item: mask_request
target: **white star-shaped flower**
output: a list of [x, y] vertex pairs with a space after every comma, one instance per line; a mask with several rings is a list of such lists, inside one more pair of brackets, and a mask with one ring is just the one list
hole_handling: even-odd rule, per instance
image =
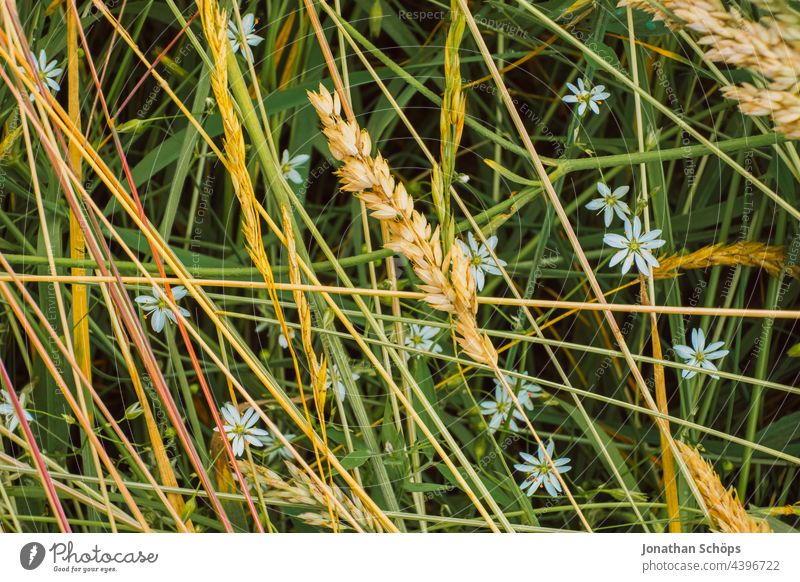
[[441, 329], [431, 326], [414, 324], [410, 324], [408, 333], [405, 337], [404, 342], [406, 346], [416, 349], [429, 351], [435, 353], [442, 353], [442, 348], [435, 341], [436, 336], [440, 333]]
[[498, 259], [498, 264], [490, 255], [489, 249], [494, 250], [498, 241], [498, 237], [494, 235], [488, 238], [485, 244], [479, 244], [471, 232], [468, 232], [468, 244], [459, 239], [457, 242], [467, 257], [470, 263], [472, 273], [476, 283], [476, 287], [479, 292], [483, 289], [485, 282], [485, 273], [497, 275], [501, 274], [499, 267], [503, 267], [507, 264], [503, 259]]
[[288, 332], [289, 336], [288, 341], [286, 336], [282, 333], [279, 334], [278, 341], [279, 345], [284, 349], [287, 349], [289, 346], [289, 341], [293, 339], [295, 335], [295, 330], [289, 327]]
[[242, 47], [244, 54], [245, 50], [248, 56], [252, 61], [253, 55], [251, 48], [259, 45], [265, 39], [255, 34], [255, 25], [256, 23], [254, 14], [250, 13], [242, 17], [242, 30], [240, 31], [234, 19], [229, 20], [227, 35], [234, 55]]
[[[333, 386], [337, 398], [343, 402], [346, 396], [346, 388], [344, 382], [341, 380], [342, 374], [335, 365], [331, 369], [332, 374], [329, 374], [325, 384], [326, 391], [330, 391]], [[360, 374], [352, 371], [351, 377], [354, 382], [360, 379]]]
[[[538, 385], [523, 379], [516, 379], [504, 374], [503, 377], [506, 383], [511, 387], [517, 389], [517, 397], [521, 405], [528, 410], [533, 410], [533, 405], [531, 399], [541, 397], [542, 389]], [[501, 382], [495, 378], [494, 382], [496, 386], [502, 386]]]
[[305, 163], [309, 160], [310, 156], [305, 154], [298, 155], [290, 159], [290, 155], [288, 150], [283, 150], [282, 154], [281, 167], [282, 174], [287, 180], [297, 184], [302, 184], [303, 180], [302, 175], [296, 170], [299, 166]]
[[617, 188], [612, 192], [608, 186], [601, 182], [597, 182], [597, 189], [601, 197], [592, 200], [586, 205], [586, 209], [594, 211], [599, 211], [604, 213], [605, 226], [610, 227], [614, 212], [623, 220], [628, 220], [628, 216], [631, 212], [629, 206], [622, 199], [629, 191], [629, 186], [621, 186]]
[[568, 88], [572, 94], [563, 96], [562, 100], [567, 103], [578, 103], [578, 115], [582, 117], [588, 107], [596, 114], [600, 114], [599, 105], [606, 99], [610, 97], [610, 93], [606, 92], [604, 85], [599, 85], [595, 86], [590, 89], [586, 88], [588, 83], [582, 78], [579, 78], [577, 87], [571, 83], [567, 83]]
[[[268, 433], [266, 435], [260, 438], [267, 450], [267, 459], [270, 463], [277, 458], [292, 459], [293, 455], [290, 449], [284, 445], [276, 438], [272, 434]], [[297, 436], [288, 432], [283, 435], [290, 442]]]
[[[59, 80], [63, 72], [63, 68], [58, 67], [58, 61], [54, 59], [49, 61], [45, 50], [41, 49], [39, 53], [38, 57], [32, 54], [33, 67], [33, 71], [47, 88], [55, 94], [60, 90]], [[34, 101], [34, 94], [30, 94], [30, 100]], [[20, 67], [20, 71], [24, 72], [24, 68]]]
[[519, 453], [525, 463], [514, 464], [515, 469], [528, 474], [520, 484], [520, 488], [529, 496], [533, 495], [539, 487], [543, 485], [550, 496], [555, 498], [563, 490], [554, 471], [546, 459], [550, 457], [559, 474], [563, 474], [571, 469], [569, 457], [557, 459], [553, 457], [554, 447], [552, 440], [546, 446], [547, 456], [540, 445], [538, 452], [538, 457], [527, 453]]
[[[151, 326], [154, 331], [160, 333], [163, 329], [168, 318], [173, 323], [178, 323], [174, 313], [167, 303], [166, 298], [165, 291], [157, 287], [153, 287], [153, 295], [144, 294], [136, 297], [135, 300], [146, 313], [145, 317], [150, 317]], [[172, 295], [176, 303], [188, 294], [184, 286], [177, 286], [172, 288]], [[185, 318], [190, 316], [189, 311], [182, 307], [178, 307], [181, 313]]]
[[628, 273], [634, 261], [639, 271], [646, 276], [650, 275], [650, 267], [658, 267], [659, 263], [651, 251], [665, 245], [665, 240], [656, 238], [663, 232], [658, 228], [642, 235], [642, 226], [639, 217], [634, 217], [633, 224], [625, 218], [624, 225], [625, 235], [613, 234], [606, 234], [603, 240], [605, 244], [620, 250], [612, 256], [609, 266], [613, 267], [624, 260], [622, 274]]
[[[494, 399], [485, 400], [480, 403], [481, 414], [485, 416], [491, 416], [489, 423], [490, 432], [494, 432], [507, 421], [509, 429], [515, 433], [520, 429], [516, 421], [525, 422], [525, 417], [515, 405], [506, 388], [499, 380], [495, 379], [495, 392]], [[532, 398], [540, 397], [541, 387], [523, 380], [517, 391], [517, 400], [524, 409], [530, 411], [534, 408]], [[506, 382], [511, 388], [515, 387], [517, 381], [509, 376], [503, 375]]]
[[[675, 345], [673, 348], [675, 352], [680, 358], [684, 359], [686, 364], [692, 366], [701, 367], [715, 372], [718, 368], [710, 361], [721, 359], [729, 353], [729, 350], [719, 349], [724, 346], [724, 342], [720, 341], [714, 342], [706, 346], [705, 344], [706, 340], [704, 331], [700, 328], [692, 329], [691, 336], [692, 347], [684, 345]], [[692, 370], [682, 370], [682, 377], [688, 379], [693, 377], [698, 373]], [[719, 376], [713, 374], [709, 375], [714, 379], [719, 379]]]
[[[244, 452], [246, 442], [256, 447], [261, 447], [263, 444], [263, 438], [270, 436], [268, 432], [254, 426], [258, 421], [258, 416], [255, 409], [250, 406], [242, 416], [233, 404], [229, 402], [223, 405], [221, 409], [221, 413], [225, 422], [223, 429], [227, 437], [231, 442], [232, 448], [235, 456], [240, 457]], [[219, 431], [216, 426], [213, 431]]]
[[[11, 400], [10, 394], [4, 389], [0, 391], [0, 416], [4, 417], [3, 423], [11, 433], [19, 426], [19, 418], [15, 408]], [[19, 402], [26, 420], [30, 422], [34, 419], [31, 414], [24, 408], [26, 398], [24, 394], [18, 396]]]

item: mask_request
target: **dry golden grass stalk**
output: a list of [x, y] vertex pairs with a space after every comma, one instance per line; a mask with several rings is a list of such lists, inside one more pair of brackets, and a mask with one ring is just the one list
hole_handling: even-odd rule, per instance
[[773, 277], [784, 273], [800, 280], [800, 265], [786, 265], [786, 259], [784, 247], [767, 245], [759, 242], [742, 241], [728, 245], [720, 244], [708, 246], [687, 254], [677, 254], [660, 259], [660, 267], [654, 270], [655, 278], [663, 278], [675, 276], [677, 270], [703, 269], [712, 266], [741, 266], [761, 268], [768, 272]]
[[709, 512], [712, 529], [724, 533], [772, 533], [771, 527], [764, 521], [758, 521], [749, 516], [735, 492], [733, 488], [726, 490], [712, 466], [702, 458], [698, 451], [682, 442], [676, 440], [676, 445], [696, 483]]
[[[760, 88], [747, 83], [723, 87], [723, 93], [727, 98], [738, 100], [741, 112], [753, 116], [771, 116], [775, 124], [775, 129], [791, 138], [800, 138], [800, 86], [797, 73], [800, 68], [800, 23], [792, 12], [783, 10], [780, 3], [769, 3], [770, 14], [756, 22], [750, 20], [735, 8], [728, 9], [718, 0], [661, 0], [660, 3], [688, 28], [702, 35], [698, 42], [708, 47], [706, 55], [710, 60], [723, 62], [731, 66], [749, 70], [763, 78], [766, 88]], [[621, 0], [618, 6], [630, 6], [651, 13], [658, 20], [664, 20], [673, 30], [679, 26], [657, 7], [643, 0]]]
[[299, 263], [290, 215], [286, 206], [281, 206], [282, 220], [288, 253], [289, 269], [289, 278], [291, 283], [298, 286], [292, 292], [298, 311], [298, 318], [300, 323], [301, 341], [307, 360], [311, 376], [311, 381], [315, 397], [324, 401], [326, 374], [326, 364], [324, 356], [318, 357], [313, 347], [311, 309], [305, 294], [300, 287], [304, 283], [301, 277]]
[[385, 246], [407, 257], [422, 283], [419, 287], [425, 294], [425, 301], [433, 308], [448, 313], [453, 317], [457, 340], [464, 352], [473, 360], [496, 367], [497, 353], [489, 338], [479, 332], [476, 320], [477, 305], [475, 285], [468, 260], [458, 245], [453, 245], [446, 255], [443, 251], [439, 227], [433, 228], [423, 214], [414, 209], [414, 202], [402, 183], [395, 181], [386, 160], [379, 154], [373, 158], [371, 154], [371, 140], [369, 134], [354, 121], [347, 121], [341, 117], [341, 105], [338, 94], [333, 95], [321, 84], [318, 92], [307, 93], [322, 122], [332, 155], [344, 164], [338, 172], [342, 191], [353, 193], [363, 201], [374, 217], [385, 225], [388, 236]]
[[241, 125], [228, 89], [227, 59], [230, 47], [227, 35], [227, 24], [225, 12], [220, 11], [215, 1], [207, 0], [198, 0], [202, 23], [215, 66], [211, 72], [211, 84], [223, 124], [224, 134], [224, 146], [234, 190], [239, 201], [242, 214], [242, 228], [248, 251], [255, 265], [268, 282], [273, 280], [271, 269], [263, 247], [260, 221], [256, 210], [254, 190], [246, 165], [246, 156], [245, 143]]
[[[670, 533], [681, 533], [681, 518], [673, 451], [670, 443], [673, 439], [671, 435], [669, 422], [664, 422], [664, 431], [660, 431], [662, 478], [669, 522], [668, 526]], [[664, 367], [658, 364], [654, 365], [655, 397], [659, 411], [665, 415], [669, 414]], [[658, 327], [658, 319], [655, 313], [650, 312], [651, 338], [653, 357], [657, 360], [663, 360], [663, 354]], [[640, 289], [641, 302], [646, 305], [650, 304], [645, 280], [641, 278]]]
[[[233, 186], [242, 211], [242, 229], [248, 253], [251, 259], [268, 286], [268, 292], [284, 337], [291, 338], [275, 288], [275, 279], [263, 243], [255, 193], [247, 168], [244, 134], [228, 88], [227, 61], [229, 57], [230, 46], [227, 34], [227, 17], [214, 0], [200, 0], [198, 4], [204, 30], [215, 65], [210, 74], [212, 88], [223, 123], [224, 135], [224, 148]], [[290, 351], [299, 383], [300, 380], [300, 368], [294, 351], [290, 343]]]
[[[300, 272], [300, 263], [298, 258], [290, 214], [286, 206], [282, 204], [281, 209], [283, 227], [286, 239], [286, 247], [288, 251], [289, 271], [289, 276], [291, 283], [298, 286], [292, 292], [298, 311], [298, 317], [300, 324], [301, 343], [305, 354], [309, 369], [316, 412], [324, 445], [328, 447], [327, 434], [324, 414], [326, 390], [326, 361], [324, 356], [318, 357], [313, 347], [313, 343], [311, 309], [305, 294], [300, 287], [303, 283]], [[328, 521], [330, 529], [338, 531], [338, 518], [331, 504], [328, 502]], [[325, 473], [319, 453], [315, 446], [315, 455], [319, 471], [321, 475]], [[300, 386], [304, 409], [308, 418], [309, 414], [302, 390], [302, 382], [298, 381]], [[329, 475], [333, 475], [329, 461], [327, 469]], [[329, 479], [331, 488], [336, 488], [332, 478]], [[291, 344], [291, 339], [286, 335], [287, 343]]]
[[[264, 499], [267, 503], [282, 502], [310, 508], [314, 510], [303, 513], [297, 516], [310, 525], [337, 530], [343, 526], [337, 521], [331, 521], [328, 505], [328, 495], [312, 481], [306, 473], [288, 460], [286, 464], [291, 477], [287, 480], [267, 467], [258, 465], [241, 467], [246, 478], [263, 489]], [[331, 490], [335, 498], [347, 511], [361, 529], [371, 532], [383, 532], [381, 525], [369, 512], [365, 511], [358, 501], [352, 499], [336, 485], [332, 485]]]
[[[268, 293], [283, 335], [287, 340], [297, 379], [307, 420], [312, 423], [303, 392], [300, 366], [290, 340], [291, 336], [275, 288], [275, 279], [263, 243], [255, 193], [247, 168], [244, 134], [228, 88], [227, 62], [230, 48], [227, 32], [227, 17], [214, 0], [199, 0], [198, 4], [202, 23], [215, 66], [211, 71], [211, 85], [223, 123], [224, 135], [224, 147], [233, 186], [242, 211], [242, 228], [248, 253], [268, 286]], [[311, 367], [314, 390], [316, 395], [320, 383], [324, 387], [326, 366], [315, 358], [309, 336], [304, 338], [303, 343]], [[294, 275], [299, 283], [299, 268], [292, 235], [291, 222], [285, 208], [283, 216], [287, 238], [291, 241], [290, 256], [294, 265]], [[310, 334], [310, 310], [304, 296], [300, 293], [301, 330], [306, 334]], [[311, 439], [319, 470], [322, 475], [322, 465], [316, 439]], [[336, 521], [332, 511], [329, 519]]]

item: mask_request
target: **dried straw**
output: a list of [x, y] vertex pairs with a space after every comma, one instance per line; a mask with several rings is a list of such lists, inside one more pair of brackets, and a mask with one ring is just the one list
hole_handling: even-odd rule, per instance
[[[257, 200], [247, 167], [244, 134], [228, 88], [227, 60], [231, 58], [229, 41], [227, 37], [227, 17], [214, 0], [202, 0], [198, 2], [202, 24], [214, 62], [210, 75], [212, 88], [223, 123], [225, 152], [233, 186], [242, 211], [242, 231], [249, 256], [267, 284], [269, 296], [282, 332], [289, 343], [289, 349], [300, 389], [303, 407], [307, 420], [311, 425], [311, 419], [303, 391], [300, 366], [290, 339], [291, 335], [277, 295], [273, 272], [263, 244]], [[295, 295], [300, 313], [304, 347], [311, 371], [312, 384], [316, 395], [325, 382], [325, 369], [324, 360], [320, 362], [314, 353], [310, 337], [311, 322], [308, 304], [302, 291], [296, 291]], [[283, 218], [290, 255], [290, 276], [296, 284], [300, 283], [299, 268], [288, 211], [282, 207]], [[311, 439], [317, 464], [322, 475], [322, 464], [316, 440]], [[334, 512], [330, 510], [330, 521], [336, 522]]]

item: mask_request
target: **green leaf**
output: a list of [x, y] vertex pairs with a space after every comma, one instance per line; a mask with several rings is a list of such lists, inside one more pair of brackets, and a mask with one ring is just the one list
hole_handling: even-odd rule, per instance
[[447, 484], [421, 483], [406, 481], [404, 484], [404, 489], [409, 492], [418, 492], [423, 493], [447, 491], [452, 490], [452, 485]]
[[369, 451], [356, 449], [341, 459], [340, 462], [342, 466], [345, 470], [351, 470], [359, 467], [366, 463], [372, 455]]

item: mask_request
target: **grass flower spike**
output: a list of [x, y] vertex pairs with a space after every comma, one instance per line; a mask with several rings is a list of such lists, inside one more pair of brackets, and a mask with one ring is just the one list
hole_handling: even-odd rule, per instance
[[[4, 417], [3, 423], [10, 432], [13, 432], [19, 425], [19, 418], [11, 400], [9, 393], [4, 389], [0, 391], [0, 416]], [[24, 416], [27, 421], [32, 421], [33, 417], [28, 411], [24, 409], [26, 398], [24, 394], [19, 394], [19, 402], [23, 409]]]
[[626, 202], [623, 201], [623, 197], [629, 192], [629, 186], [621, 186], [617, 188], [612, 192], [608, 186], [601, 182], [597, 182], [597, 189], [601, 197], [592, 200], [586, 205], [586, 209], [604, 213], [604, 222], [606, 227], [610, 227], [614, 213], [624, 221], [628, 220], [628, 216], [631, 212]]
[[650, 275], [650, 268], [660, 266], [652, 251], [664, 245], [666, 241], [657, 238], [661, 233], [661, 229], [656, 229], [642, 235], [642, 226], [639, 217], [634, 217], [633, 223], [625, 219], [624, 225], [625, 235], [613, 234], [606, 234], [603, 240], [605, 244], [620, 250], [612, 256], [609, 266], [613, 267], [623, 261], [622, 274], [626, 274], [635, 262], [639, 272], [646, 276]]
[[255, 47], [262, 43], [264, 38], [255, 34], [255, 18], [254, 14], [250, 13], [242, 17], [242, 30], [240, 31], [234, 18], [228, 22], [228, 29], [227, 33], [230, 43], [231, 49], [234, 54], [238, 52], [240, 48], [244, 51], [251, 60], [254, 56], [250, 47]]
[[[532, 496], [542, 485], [551, 497], [556, 497], [562, 492], [562, 488], [552, 468], [546, 461], [545, 451], [539, 446], [538, 457], [527, 453], [519, 453], [524, 462], [514, 465], [515, 469], [527, 474], [524, 480], [520, 483], [520, 487], [527, 495]], [[546, 446], [547, 455], [552, 459], [554, 465], [560, 474], [565, 473], [571, 469], [569, 465], [570, 458], [554, 458], [554, 445], [551, 439]]]
[[429, 306], [453, 315], [457, 341], [466, 354], [476, 361], [496, 365], [497, 353], [488, 336], [479, 333], [476, 319], [477, 301], [474, 276], [467, 255], [460, 244], [453, 245], [449, 254], [445, 255], [440, 238], [440, 228], [432, 228], [425, 216], [414, 208], [414, 202], [403, 184], [395, 181], [391, 174], [388, 163], [380, 154], [372, 158], [370, 135], [354, 121], [347, 121], [341, 117], [341, 105], [338, 94], [332, 94], [321, 84], [318, 92], [308, 92], [309, 99], [319, 115], [332, 156], [344, 163], [338, 172], [342, 190], [354, 193], [363, 200], [372, 215], [386, 226], [388, 237], [386, 247], [407, 257], [421, 282], [419, 286]]
[[[143, 294], [136, 297], [135, 300], [145, 312], [145, 317], [150, 317], [151, 328], [157, 333], [163, 331], [167, 319], [173, 323], [178, 323], [174, 313], [167, 303], [165, 292], [161, 289], [157, 287], [153, 287], [152, 295]], [[174, 302], [178, 301], [187, 295], [187, 290], [182, 286], [176, 286], [171, 289]], [[185, 317], [190, 317], [190, 312], [183, 307], [179, 307], [181, 314]]]
[[577, 109], [578, 115], [582, 117], [585, 114], [587, 107], [596, 114], [600, 113], [599, 105], [611, 95], [605, 91], [604, 85], [599, 85], [595, 86], [590, 89], [587, 88], [587, 83], [583, 78], [579, 78], [577, 82], [577, 87], [571, 83], [567, 83], [567, 87], [572, 93], [562, 97], [562, 101], [572, 104], [577, 102], [578, 106]]
[[[800, 345], [795, 338], [800, 310], [800, 0], [635, 0], [492, 3], [496, 10], [468, 0], [390, 4], [267, 0], [174, 0], [155, 2], [4, 2], [0, 27], [0, 419], [0, 532], [28, 533], [168, 532], [663, 533], [800, 529], [800, 447], [792, 430], [800, 413]], [[491, 560], [494, 578], [520, 576], [519, 564], [507, 554]], [[535, 557], [535, 576], [565, 576], [564, 563]], [[464, 559], [425, 576], [470, 578]], [[415, 567], [418, 552], [406, 552], [382, 565]], [[585, 560], [583, 576], [613, 576]], [[313, 566], [281, 553], [297, 574]], [[204, 568], [196, 558], [184, 563], [184, 577]], [[209, 560], [235, 553], [221, 540]]]
[[[246, 442], [255, 447], [260, 447], [264, 444], [263, 439], [270, 436], [266, 430], [254, 427], [258, 421], [258, 417], [255, 408], [249, 407], [242, 416], [232, 403], [225, 403], [221, 409], [221, 413], [225, 423], [223, 427], [226, 436], [231, 442], [234, 454], [239, 458], [244, 452]], [[215, 426], [214, 431], [218, 430]]]
[[697, 450], [680, 441], [676, 441], [676, 445], [696, 482], [704, 502], [708, 508], [712, 530], [724, 533], [771, 533], [772, 529], [766, 521], [756, 520], [749, 515], [734, 489], [726, 489], [711, 464], [703, 458]]
[[[772, 117], [776, 129], [794, 140], [800, 138], [800, 84], [796, 75], [800, 64], [800, 47], [797, 42], [800, 25], [795, 8], [784, 2], [763, 1], [764, 6], [759, 11], [763, 16], [758, 20], [753, 20], [736, 6], [728, 7], [719, 0], [662, 0], [658, 4], [643, 0], [620, 0], [618, 6], [629, 6], [654, 14], [654, 20], [663, 20], [672, 30], [684, 26], [700, 35], [698, 42], [706, 51], [705, 59], [723, 62], [735, 69], [747, 70], [754, 74], [757, 83], [742, 82], [723, 86], [722, 95], [738, 102], [740, 110], [747, 115]], [[662, 8], [670, 11], [669, 16]]]
[[[699, 367], [716, 372], [718, 368], [713, 364], [711, 360], [717, 360], [722, 358], [728, 354], [729, 350], [719, 349], [724, 346], [724, 342], [720, 341], [714, 342], [706, 346], [706, 339], [704, 331], [699, 328], [691, 330], [691, 346], [681, 345], [675, 345], [674, 348], [675, 353], [684, 360], [687, 365]], [[693, 377], [698, 373], [692, 370], [682, 370], [682, 377], [688, 379]], [[715, 379], [720, 378], [712, 373], [710, 376]]]

